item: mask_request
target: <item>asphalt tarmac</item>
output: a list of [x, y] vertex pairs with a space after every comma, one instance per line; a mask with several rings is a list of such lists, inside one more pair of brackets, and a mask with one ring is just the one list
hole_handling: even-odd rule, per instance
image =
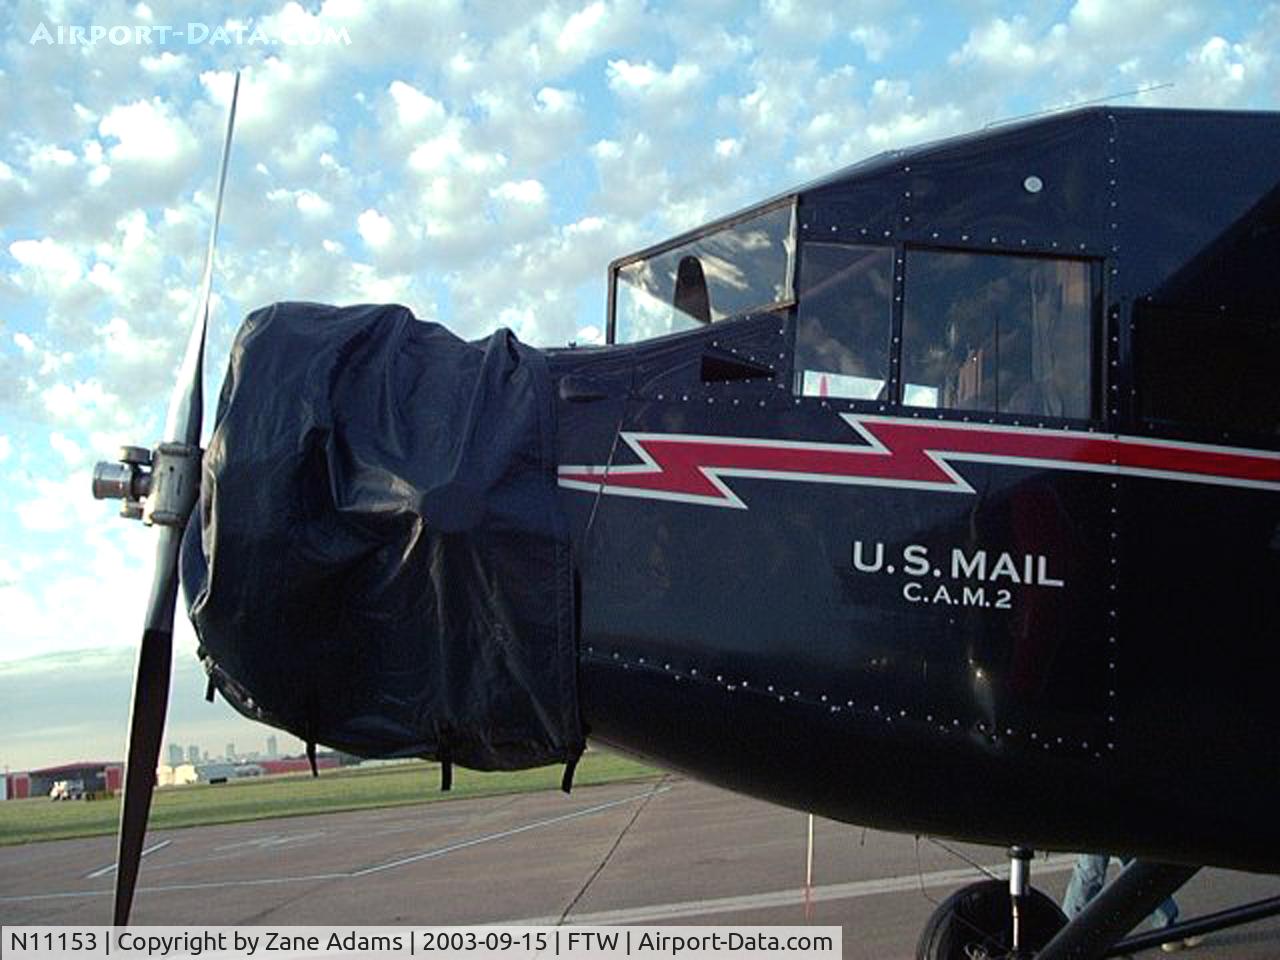
[[[876, 832], [820, 819], [815, 822], [813, 888], [805, 893], [807, 816], [672, 776], [655, 783], [631, 783], [503, 797], [450, 801], [418, 806], [155, 832], [149, 835], [132, 921], [138, 924], [200, 925], [469, 924], [500, 922], [696, 925], [839, 923], [847, 958], [911, 958], [927, 916], [945, 895], [1004, 863], [1004, 850]], [[7, 924], [108, 924], [115, 839], [101, 837], [0, 848], [0, 920]], [[1206, 869], [1178, 895], [1185, 917], [1280, 893], [1279, 879]], [[1280, 956], [1280, 918], [1215, 935], [1185, 956], [1190, 960]], [[1066, 885], [1071, 857], [1036, 858], [1032, 867], [1033, 883], [1057, 899]]]

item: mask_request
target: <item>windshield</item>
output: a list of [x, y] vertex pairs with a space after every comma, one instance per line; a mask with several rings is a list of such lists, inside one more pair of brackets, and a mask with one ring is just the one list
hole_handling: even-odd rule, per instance
[[622, 264], [614, 270], [614, 343], [633, 342], [780, 305], [792, 301], [793, 221], [794, 203], [788, 202], [681, 244]]

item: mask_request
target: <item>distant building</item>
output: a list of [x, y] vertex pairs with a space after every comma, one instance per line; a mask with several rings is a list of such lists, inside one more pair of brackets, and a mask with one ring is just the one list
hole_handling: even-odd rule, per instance
[[278, 745], [277, 738], [273, 735], [266, 737], [266, 754], [268, 759], [276, 759], [278, 756]]
[[95, 761], [73, 763], [31, 771], [25, 775], [29, 777], [29, 796], [48, 796], [55, 783], [59, 781], [80, 782], [85, 793], [97, 794], [118, 792], [122, 788], [123, 776], [123, 764], [116, 762]]
[[[274, 775], [298, 773], [310, 773], [311, 769], [310, 762], [304, 757], [280, 758], [273, 760], [264, 760], [257, 764], [265, 775]], [[317, 770], [337, 769], [340, 765], [338, 758], [332, 754], [325, 753], [317, 756]]]
[[4, 777], [6, 784], [5, 794], [7, 799], [24, 799], [31, 796], [31, 775], [25, 771], [15, 773], [6, 773]]
[[236, 754], [234, 742], [229, 742], [226, 746], [226, 748], [224, 756], [227, 761], [234, 761], [236, 758]]
[[198, 782], [199, 779], [196, 768], [193, 764], [185, 762], [177, 765], [160, 764], [157, 771], [157, 786], [180, 786]]
[[177, 744], [168, 744], [168, 750], [169, 766], [173, 767], [177, 767], [183, 764], [184, 760], [184, 753], [182, 747]]
[[201, 752], [198, 745], [189, 745], [187, 749], [187, 761], [193, 764], [199, 763], [201, 759]]
[[264, 768], [257, 764], [250, 764], [214, 761], [214, 762], [202, 764], [195, 768], [195, 773], [198, 778], [199, 782], [212, 783], [221, 783], [231, 780], [249, 777], [258, 777], [264, 775]]

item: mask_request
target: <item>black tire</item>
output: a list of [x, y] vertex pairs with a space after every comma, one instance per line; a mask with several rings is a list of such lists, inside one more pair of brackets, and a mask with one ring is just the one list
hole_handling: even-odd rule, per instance
[[[1012, 918], [1011, 901], [1007, 881], [990, 880], [971, 884], [954, 893], [941, 903], [931, 916], [922, 933], [917, 949], [917, 960], [997, 960], [1010, 956], [1012, 941]], [[1041, 950], [1068, 921], [1054, 901], [1038, 890], [1030, 889], [1021, 912], [1022, 956], [1028, 957]]]

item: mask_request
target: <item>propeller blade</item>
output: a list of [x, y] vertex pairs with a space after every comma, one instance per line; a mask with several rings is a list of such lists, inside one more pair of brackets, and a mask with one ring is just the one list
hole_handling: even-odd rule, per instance
[[136, 668], [119, 835], [113, 923], [119, 927], [127, 924], [137, 878], [150, 809], [167, 709], [172, 653], [172, 631], [177, 588], [177, 559], [182, 533], [180, 527], [160, 527], [156, 558], [156, 569]]
[[195, 317], [177, 383], [169, 405], [164, 435], [165, 440], [198, 445], [202, 426], [203, 398], [202, 373], [217, 235], [220, 222], [237, 103], [240, 74], [238, 70], [235, 76], [221, 161], [214, 211]]
[[[150, 809], [166, 715], [171, 668], [173, 627], [178, 587], [178, 555], [189, 507], [184, 506], [160, 525], [153, 579], [136, 669], [119, 835], [113, 922], [120, 927], [128, 924]], [[164, 435], [165, 441], [197, 448], [200, 440], [203, 409], [203, 355], [206, 338], [216, 242], [225, 189], [240, 77], [236, 72], [222, 156], [212, 224], [196, 312], [180, 372], [170, 401]]]

